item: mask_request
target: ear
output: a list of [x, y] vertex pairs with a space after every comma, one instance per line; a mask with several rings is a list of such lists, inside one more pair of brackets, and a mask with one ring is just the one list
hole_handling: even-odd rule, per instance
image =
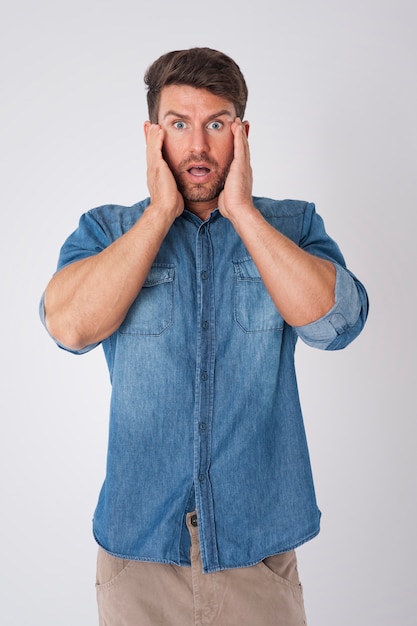
[[247, 138], [249, 136], [250, 124], [248, 121], [243, 121], [242, 123], [244, 127]]

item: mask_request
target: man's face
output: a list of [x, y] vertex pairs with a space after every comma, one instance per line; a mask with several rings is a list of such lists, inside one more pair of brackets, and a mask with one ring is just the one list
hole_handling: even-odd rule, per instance
[[163, 88], [160, 98], [158, 122], [165, 132], [163, 148], [163, 154], [174, 176], [179, 190], [184, 197], [186, 208], [199, 213], [216, 208], [218, 196], [223, 188], [233, 157], [234, 147], [234, 138], [230, 127], [236, 116], [235, 108], [232, 103], [205, 90], [181, 85], [171, 85]]

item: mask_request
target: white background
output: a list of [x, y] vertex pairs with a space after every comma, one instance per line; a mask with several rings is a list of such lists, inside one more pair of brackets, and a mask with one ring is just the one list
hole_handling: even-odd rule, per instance
[[147, 195], [142, 124], [147, 117], [143, 75], [150, 62], [167, 50], [205, 45], [223, 50], [237, 60], [248, 81], [254, 194], [313, 200], [331, 235], [338, 241], [350, 267], [368, 287], [371, 305], [367, 327], [357, 341], [341, 353], [323, 353], [300, 345], [297, 354], [300, 387], [319, 504], [323, 512], [321, 535], [298, 551], [309, 626], [415, 626], [417, 613], [416, 574], [415, 330], [415, 243], [417, 111], [416, 76], [416, 12], [414, 0], [310, 0], [239, 2], [235, 0], [209, 2], [109, 0], [42, 1], [16, 0], [1, 16], [1, 231], [2, 303], [0, 461], [1, 465], [0, 522], [1, 566], [0, 623], [9, 626], [92, 626], [97, 624], [94, 587], [96, 547], [91, 534], [91, 517], [104, 474], [109, 386], [102, 349], [79, 358], [57, 349], [40, 324], [37, 308], [40, 295], [55, 268], [59, 248], [85, 210], [104, 203], [132, 204]]

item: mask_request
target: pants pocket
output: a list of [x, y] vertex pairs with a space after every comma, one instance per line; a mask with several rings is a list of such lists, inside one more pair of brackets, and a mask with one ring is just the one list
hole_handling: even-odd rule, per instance
[[285, 585], [289, 586], [302, 593], [302, 587], [299, 579], [296, 554], [294, 550], [279, 554], [268, 557], [262, 561], [259, 565], [264, 572], [273, 578]]
[[97, 589], [103, 589], [113, 585], [120, 579], [130, 566], [132, 562], [124, 559], [113, 556], [100, 547], [99, 548], [97, 558], [96, 583]]

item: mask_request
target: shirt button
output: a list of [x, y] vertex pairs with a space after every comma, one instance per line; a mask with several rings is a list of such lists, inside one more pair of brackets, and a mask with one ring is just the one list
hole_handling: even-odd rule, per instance
[[201, 276], [202, 280], [206, 280], [208, 277], [208, 272], [204, 270], [204, 271], [201, 272]]
[[203, 321], [202, 324], [202, 328], [205, 329], [205, 330], [209, 328], [209, 322], [207, 321]]
[[204, 483], [205, 481], [205, 477], [202, 473], [200, 476], [199, 474], [199, 481], [200, 483]]
[[208, 374], [209, 373], [206, 372], [202, 373], [201, 378], [202, 381], [207, 381], [208, 379]]
[[202, 422], [201, 422], [199, 427], [201, 431], [205, 431], [207, 426], [206, 427], [206, 423]]
[[193, 514], [190, 519], [191, 524], [193, 527], [197, 527], [198, 525], [197, 515], [195, 514]]

